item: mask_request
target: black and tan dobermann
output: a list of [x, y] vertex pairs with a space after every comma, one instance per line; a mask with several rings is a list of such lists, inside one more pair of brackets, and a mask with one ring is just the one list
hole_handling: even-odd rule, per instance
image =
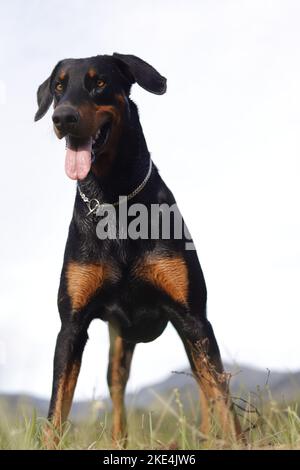
[[[219, 351], [212, 327], [206, 316], [206, 286], [195, 249], [186, 249], [187, 236], [178, 237], [171, 233], [169, 237], [137, 237], [121, 237], [119, 231], [116, 237], [99, 238], [96, 228], [97, 220], [94, 209], [105, 202], [115, 204], [120, 195], [127, 196], [128, 214], [133, 204], [138, 203], [149, 209], [154, 204], [167, 208], [175, 204], [174, 197], [151, 160], [140, 122], [137, 107], [129, 97], [131, 87], [135, 82], [150, 93], [163, 94], [166, 90], [166, 79], [147, 63], [136, 56], [115, 53], [88, 58], [62, 60], [55, 67], [49, 78], [42, 83], [37, 91], [38, 107], [35, 120], [42, 118], [54, 100], [53, 124], [57, 138], [66, 138], [66, 154], [65, 169], [68, 176], [77, 181], [76, 198], [65, 251], [58, 296], [58, 305], [61, 321], [55, 352], [53, 386], [49, 415], [52, 429], [60, 429], [68, 417], [80, 368], [83, 351], [88, 337], [87, 331], [91, 321], [97, 317], [108, 322], [110, 337], [109, 361], [107, 378], [113, 406], [113, 440], [125, 446], [127, 434], [124, 395], [136, 343], [152, 341], [162, 334], [169, 320], [177, 331], [183, 343], [195, 377], [200, 387], [202, 415], [202, 431], [207, 434], [210, 425], [209, 414], [210, 404], [216, 409], [225, 433], [240, 435], [240, 427], [231, 404]], [[198, 217], [198, 209], [195, 205], [195, 216]], [[159, 214], [163, 218], [163, 208]]]

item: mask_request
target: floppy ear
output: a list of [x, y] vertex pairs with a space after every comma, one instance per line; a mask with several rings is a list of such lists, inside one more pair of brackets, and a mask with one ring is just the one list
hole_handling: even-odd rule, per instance
[[37, 121], [43, 117], [45, 115], [49, 108], [51, 104], [53, 99], [53, 95], [50, 89], [51, 77], [51, 76], [45, 80], [39, 87], [37, 93], [38, 111], [36, 112], [34, 120]]
[[39, 87], [37, 93], [38, 111], [36, 112], [34, 120], [37, 121], [43, 117], [45, 115], [49, 108], [53, 100], [53, 94], [51, 90], [51, 87], [52, 79], [58, 68], [63, 61], [59, 61], [55, 67], [54, 68], [51, 74]]
[[119, 65], [122, 71], [130, 82], [132, 84], [136, 82], [143, 88], [148, 91], [155, 94], [164, 94], [167, 88], [166, 83], [167, 82], [166, 78], [162, 76], [150, 65], [138, 57], [133, 55], [129, 55], [114, 53], [113, 57]]

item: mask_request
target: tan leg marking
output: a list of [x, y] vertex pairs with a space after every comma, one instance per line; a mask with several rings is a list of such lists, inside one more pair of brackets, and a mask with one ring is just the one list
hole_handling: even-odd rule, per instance
[[237, 438], [242, 437], [241, 427], [234, 410], [233, 410], [228, 388], [228, 378], [226, 373], [218, 373], [210, 362], [206, 353], [193, 352], [192, 354], [194, 363], [196, 367], [196, 378], [204, 396], [205, 396], [203, 404], [204, 410], [204, 421], [200, 428], [206, 435], [209, 431], [210, 427], [210, 408], [211, 404], [216, 411], [219, 417], [220, 423], [225, 437]]
[[78, 310], [82, 308], [87, 304], [94, 294], [102, 285], [107, 274], [107, 270], [105, 266], [98, 264], [82, 264], [75, 262], [70, 262], [67, 267], [66, 272], [67, 286], [67, 290], [70, 297], [73, 309]]
[[200, 401], [201, 413], [201, 421], [200, 430], [204, 435], [208, 435], [210, 430], [210, 408], [209, 403], [204, 392], [202, 390], [201, 385], [199, 388]]
[[127, 431], [126, 412], [124, 402], [124, 396], [126, 384], [129, 377], [130, 368], [134, 346], [131, 348], [126, 347], [123, 339], [114, 329], [111, 325], [109, 325], [110, 341], [109, 366], [110, 371], [109, 384], [110, 393], [113, 405], [112, 436], [114, 443], [123, 447], [126, 447], [127, 439]]
[[70, 410], [73, 398], [74, 392], [78, 377], [80, 369], [80, 364], [76, 361], [72, 366], [70, 370], [62, 376], [59, 383], [56, 402], [53, 414], [52, 421], [53, 425], [59, 429], [63, 425], [67, 418]]
[[[59, 443], [59, 436], [62, 434], [63, 426], [69, 414], [80, 369], [80, 362], [74, 362], [69, 371], [65, 372], [60, 379], [57, 392], [55, 407], [51, 419], [52, 426], [46, 425], [43, 432], [43, 441], [46, 448], [50, 450], [56, 448]], [[55, 433], [54, 429], [56, 430], [57, 434]]]
[[123, 353], [123, 341], [121, 337], [117, 336], [114, 341], [113, 352], [113, 356], [111, 366], [111, 385], [110, 390], [114, 408], [113, 412], [113, 416], [112, 435], [114, 441], [120, 440], [123, 436], [125, 424], [124, 401], [123, 385], [120, 376], [120, 365]]
[[187, 305], [188, 301], [188, 273], [185, 261], [180, 257], [153, 257], [150, 255], [136, 266], [135, 271], [135, 275], [152, 283], [157, 287], [165, 292], [176, 301], [181, 303]]

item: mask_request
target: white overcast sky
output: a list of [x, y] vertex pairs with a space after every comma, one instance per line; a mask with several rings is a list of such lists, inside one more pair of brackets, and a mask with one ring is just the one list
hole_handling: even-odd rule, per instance
[[[81, 57], [111, 52], [133, 53], [148, 61], [168, 78], [168, 93], [163, 96], [156, 96], [134, 86], [131, 95], [139, 106], [142, 123], [150, 151], [166, 182], [174, 192], [195, 241], [208, 286], [208, 315], [214, 327], [224, 359], [272, 369], [300, 369], [299, 333], [300, 329], [300, 216], [300, 2], [289, 0], [274, 1], [258, 0], [107, 1], [101, 0], [11, 0], [0, 5], [0, 62], [1, 204], [0, 337], [0, 392], [28, 392], [47, 397], [51, 387], [54, 345], [60, 325], [56, 304], [56, 297], [63, 254], [75, 191], [75, 185], [64, 174], [64, 143], [57, 140], [51, 128], [50, 113], [37, 124], [33, 124], [37, 86], [47, 77], [58, 60], [68, 57]], [[187, 364], [183, 346], [171, 326], [155, 343], [137, 346], [129, 386], [131, 390], [163, 378], [173, 370], [182, 370]], [[105, 395], [108, 346], [107, 325], [96, 320], [91, 326], [76, 398], [90, 398], [93, 393]]]

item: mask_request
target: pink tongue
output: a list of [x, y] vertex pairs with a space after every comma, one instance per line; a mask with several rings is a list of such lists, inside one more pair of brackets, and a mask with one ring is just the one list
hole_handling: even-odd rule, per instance
[[75, 148], [68, 146], [70, 145], [67, 141], [67, 145], [65, 161], [65, 171], [68, 177], [74, 180], [81, 180], [85, 178], [89, 172], [91, 167], [91, 157], [92, 143], [92, 139], [89, 139], [87, 142]]

